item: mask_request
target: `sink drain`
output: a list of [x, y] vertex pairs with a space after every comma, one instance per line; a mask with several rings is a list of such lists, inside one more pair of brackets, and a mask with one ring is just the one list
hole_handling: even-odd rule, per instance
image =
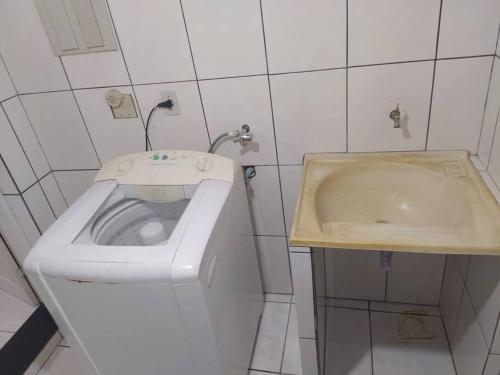
[[386, 220], [380, 219], [378, 221], [377, 219], [375, 223], [390, 224], [391, 224], [391, 222]]

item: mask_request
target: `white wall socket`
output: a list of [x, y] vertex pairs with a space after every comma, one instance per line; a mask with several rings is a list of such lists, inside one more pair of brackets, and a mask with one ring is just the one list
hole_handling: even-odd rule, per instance
[[180, 108], [176, 93], [175, 91], [160, 91], [161, 101], [165, 101], [169, 99], [173, 101], [174, 106], [170, 109], [166, 108], [162, 108], [163, 111], [168, 115], [180, 115]]

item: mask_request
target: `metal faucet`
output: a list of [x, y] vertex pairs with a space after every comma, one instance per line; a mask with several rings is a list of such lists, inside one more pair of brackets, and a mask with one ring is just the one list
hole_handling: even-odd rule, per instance
[[250, 127], [248, 125], [244, 124], [240, 130], [235, 131], [233, 135], [232, 134], [232, 139], [234, 143], [238, 142], [241, 144], [240, 145], [244, 146], [249, 142], [253, 140], [253, 135], [250, 131]]
[[391, 111], [389, 115], [389, 118], [394, 121], [394, 128], [400, 128], [400, 121], [401, 117], [400, 115], [399, 104], [398, 104], [395, 110]]

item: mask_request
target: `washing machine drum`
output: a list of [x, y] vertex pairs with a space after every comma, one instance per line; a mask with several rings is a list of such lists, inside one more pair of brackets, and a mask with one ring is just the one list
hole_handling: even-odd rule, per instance
[[160, 245], [167, 242], [170, 236], [182, 215], [189, 202], [189, 199], [182, 199], [171, 202], [150, 202], [139, 199], [123, 199], [105, 209], [97, 217], [91, 227], [91, 237], [93, 242], [98, 245], [107, 246], [147, 246]]

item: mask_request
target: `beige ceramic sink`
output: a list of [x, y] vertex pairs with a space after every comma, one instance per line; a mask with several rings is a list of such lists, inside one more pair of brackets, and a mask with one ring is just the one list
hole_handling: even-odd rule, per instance
[[290, 238], [291, 246], [297, 246], [416, 252], [475, 254], [500, 254], [500, 208], [470, 161], [468, 152], [417, 152], [397, 153], [340, 154], [309, 154], [305, 156], [303, 179]]

